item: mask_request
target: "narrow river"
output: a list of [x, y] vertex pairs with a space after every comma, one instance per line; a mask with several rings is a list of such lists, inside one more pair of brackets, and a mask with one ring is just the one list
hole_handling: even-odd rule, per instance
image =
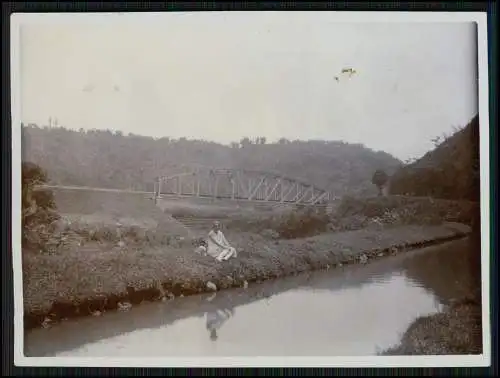
[[470, 251], [467, 238], [441, 245], [381, 259], [364, 265], [348, 266], [333, 270], [308, 273], [260, 284], [252, 284], [246, 289], [231, 289], [214, 294], [180, 298], [167, 302], [145, 303], [126, 312], [111, 312], [98, 316], [66, 321], [47, 329], [36, 329], [25, 333], [25, 355], [30, 356], [150, 357], [173, 356], [280, 356], [285, 355], [308, 356], [373, 355], [398, 343], [402, 335], [416, 318], [441, 311], [444, 304], [466, 293], [472, 279], [468, 258]]

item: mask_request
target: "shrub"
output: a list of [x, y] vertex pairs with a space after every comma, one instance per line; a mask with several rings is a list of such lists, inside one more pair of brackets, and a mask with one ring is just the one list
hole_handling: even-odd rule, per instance
[[397, 196], [389, 196], [385, 197], [371, 198], [364, 199], [344, 198], [338, 207], [332, 221], [335, 223], [344, 223], [343, 220], [364, 217], [365, 221], [374, 220], [384, 224], [406, 224], [417, 223], [430, 224], [439, 223], [443, 221], [456, 222], [470, 224], [479, 211], [479, 204], [469, 201], [462, 201], [442, 200], [430, 198], [421, 198]]
[[47, 182], [47, 176], [45, 171], [37, 165], [26, 161], [22, 166], [22, 241], [23, 247], [45, 251], [52, 248], [52, 239], [56, 226], [56, 222], [59, 218], [56, 208], [54, 198], [52, 192], [48, 190], [41, 190], [36, 187]]
[[312, 236], [327, 231], [329, 224], [329, 217], [327, 216], [325, 207], [306, 206], [300, 205], [294, 210], [280, 212], [273, 216], [250, 216], [228, 220], [226, 226], [230, 229], [234, 229], [246, 231], [252, 231], [267, 235], [271, 238], [275, 238], [279, 237], [289, 239]]
[[327, 231], [330, 221], [326, 213], [323, 208], [305, 207], [307, 208], [290, 213], [281, 223], [277, 225], [276, 230], [281, 237], [289, 239], [310, 236]]

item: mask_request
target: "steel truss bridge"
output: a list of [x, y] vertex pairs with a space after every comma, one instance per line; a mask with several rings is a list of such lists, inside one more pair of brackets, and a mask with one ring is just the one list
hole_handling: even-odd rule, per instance
[[317, 205], [324, 204], [334, 199], [333, 195], [328, 191], [297, 179], [277, 174], [253, 170], [205, 168], [198, 167], [189, 169], [184, 172], [157, 177], [154, 187], [154, 199], [173, 196], [202, 198], [223, 199], [238, 201], [246, 201]]

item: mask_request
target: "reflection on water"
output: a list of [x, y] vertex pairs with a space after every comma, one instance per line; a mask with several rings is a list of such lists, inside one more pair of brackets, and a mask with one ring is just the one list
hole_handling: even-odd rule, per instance
[[440, 311], [442, 304], [463, 294], [472, 279], [467, 262], [468, 240], [462, 240], [443, 245], [384, 259], [365, 265], [352, 266], [337, 270], [309, 273], [239, 289], [223, 291], [216, 294], [180, 298], [169, 302], [150, 303], [139, 306], [126, 313], [108, 313], [98, 318], [88, 318], [65, 322], [50, 329], [38, 329], [25, 334], [25, 353], [29, 356], [140, 356], [144, 357], [201, 355], [205, 356], [334, 355], [372, 355], [399, 342], [401, 336], [417, 317]]
[[[234, 308], [229, 304], [230, 307], [222, 307], [220, 308], [215, 305], [205, 313], [206, 323], [206, 328], [209, 332], [210, 340], [215, 341], [218, 339], [217, 330], [221, 328], [224, 323], [232, 316], [234, 315]], [[215, 293], [211, 296], [206, 300], [210, 302], [215, 298], [217, 294]]]

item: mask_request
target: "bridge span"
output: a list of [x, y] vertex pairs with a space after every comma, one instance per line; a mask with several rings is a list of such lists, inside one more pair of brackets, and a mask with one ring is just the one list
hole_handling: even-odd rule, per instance
[[170, 175], [157, 177], [154, 187], [154, 199], [173, 196], [203, 198], [223, 199], [237, 201], [242, 201], [318, 205], [325, 204], [335, 199], [331, 192], [298, 179], [285, 176], [280, 174], [255, 170], [216, 168], [198, 167], [187, 169], [183, 172]]

